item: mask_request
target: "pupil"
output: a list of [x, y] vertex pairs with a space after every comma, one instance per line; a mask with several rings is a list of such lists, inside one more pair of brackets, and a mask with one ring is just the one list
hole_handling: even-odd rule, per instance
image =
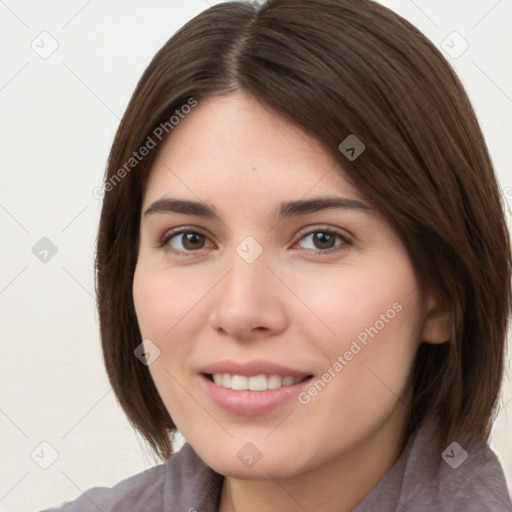
[[318, 248], [325, 249], [332, 248], [332, 242], [334, 241], [334, 237], [331, 234], [327, 233], [319, 232], [315, 234], [314, 239], [315, 246]]

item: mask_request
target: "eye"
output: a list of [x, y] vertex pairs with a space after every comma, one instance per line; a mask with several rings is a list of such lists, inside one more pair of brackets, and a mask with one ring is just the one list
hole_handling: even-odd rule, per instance
[[204, 234], [195, 231], [187, 230], [181, 230], [177, 232], [172, 232], [165, 235], [160, 242], [161, 246], [166, 246], [175, 252], [192, 252], [208, 247], [212, 247], [214, 246]]
[[318, 229], [305, 234], [298, 243], [303, 242], [303, 244], [301, 248], [318, 252], [335, 252], [346, 249], [352, 242], [342, 233], [336, 230], [325, 228], [327, 229]]
[[[307, 232], [301, 237], [297, 245], [302, 249], [319, 253], [329, 253], [341, 251], [346, 249], [353, 243], [344, 234], [331, 228], [325, 228]], [[192, 253], [208, 247], [214, 247], [214, 244], [209, 240], [207, 236], [197, 231], [182, 229], [178, 231], [167, 233], [160, 241], [159, 245], [170, 250], [175, 253]]]

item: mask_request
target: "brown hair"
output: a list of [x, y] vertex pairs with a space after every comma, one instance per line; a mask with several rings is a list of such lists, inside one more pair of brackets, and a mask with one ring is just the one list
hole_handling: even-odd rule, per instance
[[[384, 213], [405, 243], [424, 292], [431, 293], [454, 319], [451, 340], [438, 345], [421, 343], [412, 371], [413, 390], [407, 431], [411, 433], [429, 416], [438, 419], [443, 440], [464, 434], [479, 440], [488, 440], [503, 372], [506, 329], [511, 306], [510, 287], [511, 261], [509, 239], [499, 191], [488, 152], [473, 109], [456, 74], [433, 44], [406, 20], [371, 0], [271, 0], [261, 5], [238, 2], [223, 3], [207, 9], [182, 27], [153, 58], [138, 84], [119, 127], [109, 157], [106, 180], [112, 179], [162, 123], [187, 102], [242, 89], [312, 134], [339, 161], [351, 183]], [[119, 401], [134, 427], [141, 432], [157, 455], [165, 459], [173, 455], [170, 434], [175, 428], [147, 369], [133, 354], [142, 340], [133, 304], [132, 285], [137, 258], [139, 226], [144, 184], [158, 150], [153, 150], [106, 190], [99, 228], [96, 263], [98, 307], [104, 358], [110, 381]], [[360, 157], [350, 162], [337, 147], [349, 134], [355, 134], [367, 147]]]

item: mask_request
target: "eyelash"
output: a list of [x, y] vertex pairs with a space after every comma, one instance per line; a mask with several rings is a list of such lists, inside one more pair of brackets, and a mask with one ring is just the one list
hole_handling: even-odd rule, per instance
[[[333, 254], [345, 251], [348, 247], [352, 245], [352, 241], [340, 231], [332, 228], [318, 228], [300, 234], [300, 237], [297, 243], [305, 239], [306, 237], [316, 233], [321, 233], [336, 236], [343, 242], [333, 248], [324, 250], [318, 249], [303, 249], [314, 254]], [[206, 235], [198, 231], [191, 229], [186, 229], [180, 228], [175, 231], [167, 232], [160, 240], [158, 246], [162, 248], [169, 243], [171, 239], [179, 235], [187, 234], [191, 234], [203, 236], [208, 239]], [[164, 248], [177, 255], [186, 257], [191, 256], [201, 251], [201, 249], [193, 251], [180, 251], [169, 246]]]

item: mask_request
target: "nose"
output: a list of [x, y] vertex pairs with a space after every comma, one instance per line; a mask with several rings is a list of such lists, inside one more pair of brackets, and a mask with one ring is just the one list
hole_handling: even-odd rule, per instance
[[268, 268], [266, 259], [263, 254], [254, 262], [248, 263], [235, 253], [231, 261], [232, 265], [230, 270], [216, 287], [216, 293], [212, 298], [212, 308], [209, 318], [209, 324], [216, 331], [240, 340], [260, 336], [268, 336], [280, 333], [287, 328], [287, 318], [285, 304], [286, 297], [282, 285], [272, 271]]

